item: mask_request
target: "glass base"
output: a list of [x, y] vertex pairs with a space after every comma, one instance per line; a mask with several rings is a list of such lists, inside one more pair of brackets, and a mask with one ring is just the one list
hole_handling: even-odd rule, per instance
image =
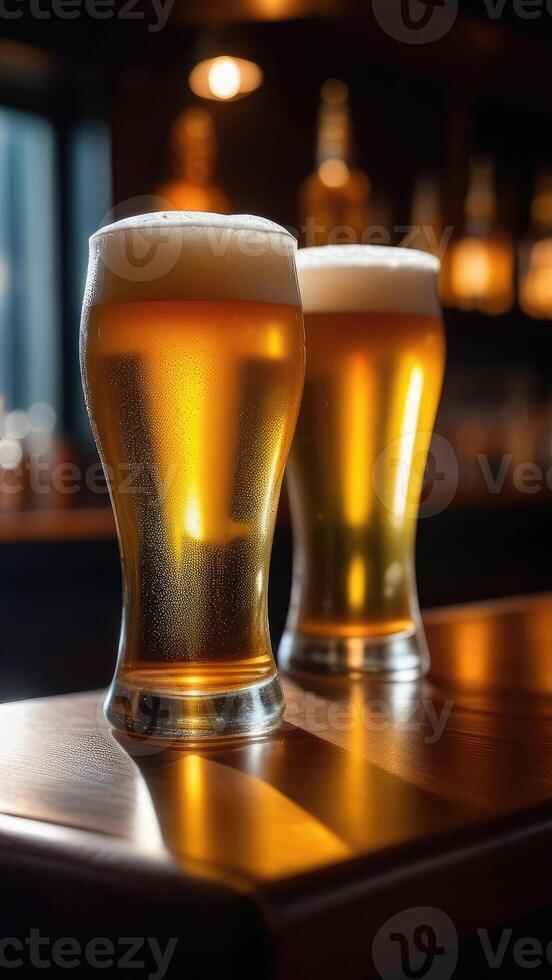
[[281, 684], [277, 674], [261, 683], [230, 691], [212, 692], [205, 694], [177, 694], [133, 684], [131, 675], [124, 678], [115, 677], [107, 696], [104, 708], [106, 719], [112, 728], [123, 733], [161, 739], [198, 741], [231, 737], [249, 737], [267, 734], [279, 726], [285, 707], [285, 700]]
[[286, 630], [282, 638], [278, 653], [278, 664], [281, 669], [288, 672], [309, 672], [343, 674], [376, 674], [399, 680], [412, 680], [425, 674], [429, 668], [430, 658], [424, 631], [421, 627], [411, 632], [399, 633], [376, 637], [349, 637], [315, 636]]

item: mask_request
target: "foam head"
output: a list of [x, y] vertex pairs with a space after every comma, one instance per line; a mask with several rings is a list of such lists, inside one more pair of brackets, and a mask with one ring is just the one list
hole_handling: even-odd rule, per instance
[[297, 254], [297, 266], [304, 313], [343, 312], [364, 312], [410, 314], [439, 316], [438, 277], [440, 266], [439, 259], [424, 252], [406, 248], [360, 245], [338, 245], [300, 249]]
[[264, 219], [246, 215], [225, 215], [182, 211], [146, 214], [125, 219], [100, 229], [90, 238], [90, 258], [84, 306], [113, 303], [170, 300], [216, 300], [278, 303], [296, 305], [300, 304], [295, 265], [296, 240], [283, 227]]

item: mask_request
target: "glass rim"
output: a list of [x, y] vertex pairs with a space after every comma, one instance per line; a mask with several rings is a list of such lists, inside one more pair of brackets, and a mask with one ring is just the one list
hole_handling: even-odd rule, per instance
[[371, 268], [416, 270], [437, 273], [441, 270], [441, 263], [438, 257], [430, 253], [401, 246], [358, 244], [336, 244], [334, 245], [314, 246], [298, 249], [296, 256], [297, 267], [301, 270], [328, 269], [354, 269]]
[[220, 230], [234, 232], [238, 234], [271, 235], [285, 236], [293, 243], [293, 247], [297, 250], [297, 239], [287, 228], [261, 216], [245, 214], [224, 214], [211, 212], [177, 211], [160, 211], [128, 216], [97, 229], [89, 238], [90, 243], [107, 235], [115, 235], [121, 232], [144, 231], [166, 229], [181, 233], [188, 231], [201, 231]]

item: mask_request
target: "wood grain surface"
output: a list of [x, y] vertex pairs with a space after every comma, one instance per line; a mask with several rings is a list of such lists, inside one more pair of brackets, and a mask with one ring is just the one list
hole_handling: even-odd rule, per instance
[[[331, 977], [351, 971], [371, 974], [370, 938], [388, 917], [411, 906], [433, 905], [450, 915], [460, 936], [526, 912], [552, 899], [552, 875], [547, 857], [552, 841], [552, 597], [540, 596], [439, 610], [425, 616], [433, 663], [431, 677], [410, 684], [300, 676], [285, 679], [288, 708], [283, 728], [267, 739], [184, 749], [114, 736], [103, 721], [101, 692], [5, 704], [0, 709], [0, 843], [2, 868], [15, 867], [32, 882], [46, 861], [52, 881], [68, 872], [82, 885], [93, 877], [101, 883], [102, 902], [112, 905], [116, 922], [120, 887], [145, 888], [153, 919], [170, 894], [170, 909], [205, 907], [222, 938], [238, 902], [243, 942], [251, 953], [251, 976], [265, 977], [267, 948], [273, 974], [286, 980]], [[27, 892], [20, 889], [18, 911], [24, 915]], [[180, 922], [186, 930], [194, 916]]]

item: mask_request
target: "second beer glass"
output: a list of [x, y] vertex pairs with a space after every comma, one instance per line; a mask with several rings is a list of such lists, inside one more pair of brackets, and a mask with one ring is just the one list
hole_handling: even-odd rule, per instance
[[118, 532], [123, 573], [124, 605], [117, 670], [106, 704], [107, 717], [114, 729], [177, 739], [261, 734], [277, 726], [285, 704], [271, 651], [267, 619], [268, 569], [276, 509], [284, 467], [297, 416], [304, 375], [304, 337], [294, 259], [295, 241], [283, 228], [261, 219], [178, 212], [140, 216], [102, 229], [91, 238], [89, 270], [81, 326], [81, 360], [86, 401], [109, 486]]
[[428, 668], [428, 653], [419, 613], [414, 568], [415, 534], [425, 465], [442, 383], [445, 347], [437, 289], [438, 259], [410, 249], [340, 245], [299, 250], [297, 262], [305, 318], [307, 367], [304, 395], [289, 465], [289, 485], [294, 531], [294, 570], [291, 608], [279, 655], [284, 668], [353, 672], [364, 671], [415, 676]]

